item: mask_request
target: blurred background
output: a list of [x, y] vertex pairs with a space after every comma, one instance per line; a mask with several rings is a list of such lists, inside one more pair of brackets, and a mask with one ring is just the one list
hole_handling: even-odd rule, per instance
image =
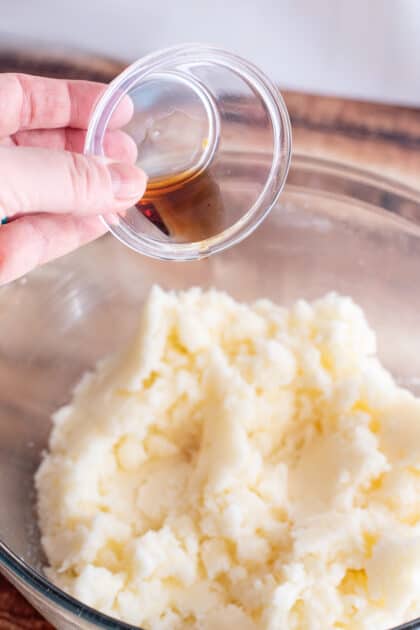
[[131, 61], [152, 50], [178, 43], [195, 41], [218, 45], [241, 54], [261, 67], [283, 88], [320, 94], [343, 96], [388, 103], [420, 106], [420, 0], [136, 0], [0, 0], [0, 40], [3, 47], [14, 41], [40, 41], [44, 44], [66, 45], [125, 61]]

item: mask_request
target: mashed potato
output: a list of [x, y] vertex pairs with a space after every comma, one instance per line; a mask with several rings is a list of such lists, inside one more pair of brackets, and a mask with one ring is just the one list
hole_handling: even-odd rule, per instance
[[398, 386], [375, 358], [375, 338], [358, 306], [349, 299], [332, 294], [311, 304], [301, 300], [287, 310], [263, 299], [251, 305], [239, 304], [222, 292], [193, 289], [177, 295], [154, 288], [146, 304], [138, 334], [127, 350], [100, 363], [77, 387], [72, 403], [55, 413], [49, 451], [36, 476], [43, 545], [50, 565], [46, 572], [55, 583], [90, 606], [147, 630], [275, 630], [384, 629], [420, 615], [420, 401]]

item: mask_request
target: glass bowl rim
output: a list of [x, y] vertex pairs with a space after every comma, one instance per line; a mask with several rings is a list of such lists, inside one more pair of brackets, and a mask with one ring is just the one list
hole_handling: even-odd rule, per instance
[[[108, 630], [142, 630], [137, 627], [110, 617], [73, 598], [51, 582], [37, 570], [33, 568], [24, 560], [20, 558], [0, 540], [0, 571], [16, 585], [22, 583], [52, 606], [61, 608], [63, 612], [68, 612], [80, 619], [89, 622], [99, 629]], [[388, 192], [420, 205], [420, 191], [409, 185], [399, 182], [393, 178], [381, 176], [367, 170], [358, 168], [343, 162], [328, 160], [299, 153], [295, 153], [292, 158], [291, 171], [295, 168], [335, 176], [344, 180], [362, 183], [384, 192]], [[395, 627], [389, 630], [420, 630], [420, 617]], [[301, 189], [301, 185], [286, 184], [286, 188]], [[347, 194], [340, 193], [342, 198], [350, 198]], [[415, 230], [416, 235], [420, 236], [420, 228]], [[369, 211], [369, 204], [366, 204], [366, 210]]]

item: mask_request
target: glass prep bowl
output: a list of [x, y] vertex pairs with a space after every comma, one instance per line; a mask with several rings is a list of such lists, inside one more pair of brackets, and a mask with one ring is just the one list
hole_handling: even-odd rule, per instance
[[[42, 574], [43, 559], [34, 509], [33, 476], [47, 443], [51, 413], [69, 399], [72, 388], [83, 373], [94, 365], [98, 358], [120, 347], [134, 332], [140, 307], [151, 285], [157, 283], [166, 288], [182, 289], [194, 285], [222, 288], [243, 301], [265, 296], [285, 305], [301, 297], [311, 299], [333, 290], [352, 296], [363, 308], [377, 333], [381, 359], [403, 385], [420, 395], [420, 292], [418, 286], [420, 261], [420, 193], [397, 184], [342, 166], [295, 156], [287, 185], [275, 209], [255, 233], [241, 244], [215, 257], [192, 263], [166, 263], [143, 257], [122, 246], [109, 235], [69, 256], [36, 271], [28, 277], [0, 290], [0, 369], [2, 386], [0, 405], [0, 569], [47, 619], [58, 628], [132, 628], [84, 606], [55, 587]], [[409, 630], [420, 629], [420, 619], [400, 627]]]

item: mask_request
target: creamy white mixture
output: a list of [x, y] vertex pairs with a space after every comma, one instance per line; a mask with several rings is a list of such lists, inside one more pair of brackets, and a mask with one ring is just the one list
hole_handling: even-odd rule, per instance
[[219, 292], [194, 289], [176, 295], [154, 288], [145, 307], [138, 334], [127, 350], [100, 363], [78, 386], [71, 404], [55, 413], [49, 451], [36, 476], [43, 544], [50, 564], [46, 574], [69, 593], [105, 613], [150, 630], [275, 630], [384, 629], [420, 615], [420, 401], [399, 387], [375, 358], [375, 338], [361, 310], [350, 299], [331, 294], [311, 304], [301, 300], [288, 310], [264, 300], [246, 306]]

